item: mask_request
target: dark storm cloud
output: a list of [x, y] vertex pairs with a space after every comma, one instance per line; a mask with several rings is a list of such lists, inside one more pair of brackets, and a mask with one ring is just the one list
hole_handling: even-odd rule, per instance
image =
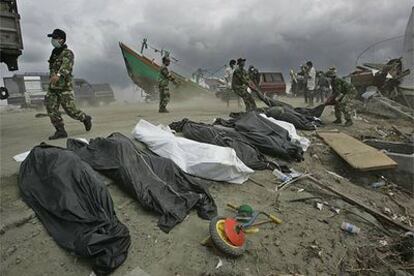
[[[313, 61], [317, 68], [325, 69], [331, 65], [336, 65], [341, 73], [346, 73], [354, 68], [356, 58], [361, 51], [376, 41], [403, 34], [413, 2], [409, 0], [391, 1], [382, 0], [350, 1], [345, 0], [331, 1], [316, 0], [266, 1], [217, 1], [195, 1], [191, 0], [173, 1], [118, 1], [100, 0], [78, 1], [19, 1], [24, 39], [24, 53], [20, 61], [20, 67], [25, 71], [47, 71], [47, 60], [51, 50], [50, 41], [44, 36], [57, 26], [68, 32], [68, 43], [76, 55], [75, 75], [96, 82], [109, 82], [117, 87], [126, 87], [132, 83], [128, 78], [117, 41], [122, 41], [138, 50], [141, 39], [147, 37], [150, 45], [166, 48], [172, 50], [172, 55], [181, 60], [173, 67], [181, 72], [190, 73], [199, 67], [217, 69], [226, 63], [231, 58], [243, 56], [248, 59], [248, 64], [254, 64], [264, 70], [279, 70], [286, 72], [309, 59]], [[396, 47], [376, 52], [383, 59], [398, 56], [401, 49], [397, 42]], [[158, 56], [148, 49], [146, 53], [159, 60]]]

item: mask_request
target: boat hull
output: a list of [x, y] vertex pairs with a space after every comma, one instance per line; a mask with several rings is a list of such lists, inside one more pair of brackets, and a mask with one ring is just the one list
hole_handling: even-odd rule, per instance
[[[141, 88], [153, 99], [158, 98], [158, 83], [160, 67], [156, 62], [136, 52], [121, 42], [119, 44], [129, 76], [134, 83]], [[179, 74], [172, 72], [173, 76], [180, 82], [180, 86], [171, 85], [170, 89], [172, 99], [177, 98], [182, 99], [182, 98], [198, 96], [207, 94], [211, 94], [211, 92]]]

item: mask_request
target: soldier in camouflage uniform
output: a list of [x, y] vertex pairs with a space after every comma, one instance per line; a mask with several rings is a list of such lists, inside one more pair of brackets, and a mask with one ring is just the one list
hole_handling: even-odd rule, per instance
[[255, 101], [253, 97], [247, 90], [248, 87], [251, 80], [249, 78], [248, 74], [244, 68], [245, 63], [245, 59], [240, 58], [237, 60], [238, 68], [234, 71], [232, 81], [232, 88], [234, 92], [242, 98], [245, 104], [246, 109], [246, 113], [247, 112], [257, 109], [257, 107]]
[[326, 77], [330, 78], [331, 80], [332, 94], [335, 98], [335, 114], [336, 120], [332, 123], [338, 124], [342, 124], [342, 113], [343, 113], [346, 121], [345, 126], [350, 126], [353, 124], [351, 115], [352, 111], [352, 101], [355, 96], [356, 91], [353, 85], [338, 77], [337, 77], [335, 68], [330, 68], [328, 72], [326, 73]]
[[59, 111], [59, 107], [62, 106], [68, 116], [83, 123], [87, 132], [90, 130], [92, 126], [91, 117], [87, 115], [83, 112], [76, 108], [72, 84], [72, 70], [74, 62], [74, 55], [72, 51], [68, 49], [65, 43], [66, 39], [66, 33], [60, 29], [56, 29], [47, 36], [52, 38], [51, 42], [54, 48], [49, 59], [50, 81], [47, 93], [45, 97], [45, 103], [48, 115], [56, 130], [55, 134], [49, 137], [49, 140], [64, 138], [68, 136], [65, 130], [63, 120]]
[[250, 65], [248, 71], [248, 75], [250, 80], [257, 86], [259, 86], [260, 80], [260, 74], [257, 68], [256, 68], [252, 65]]
[[166, 113], [170, 112], [166, 109], [166, 107], [170, 100], [169, 83], [171, 80], [174, 84], [178, 85], [178, 83], [168, 70], [168, 66], [170, 65], [170, 58], [167, 56], [163, 56], [162, 61], [163, 65], [160, 70], [159, 81], [159, 95], [160, 93], [159, 112], [162, 113]]

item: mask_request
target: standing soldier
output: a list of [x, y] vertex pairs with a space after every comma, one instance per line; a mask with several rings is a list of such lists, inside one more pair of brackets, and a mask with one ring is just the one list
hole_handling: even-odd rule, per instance
[[83, 122], [86, 131], [90, 130], [92, 126], [92, 118], [76, 107], [74, 97], [72, 79], [72, 71], [74, 63], [74, 55], [72, 51], [67, 48], [66, 41], [66, 36], [65, 32], [59, 29], [55, 29], [52, 33], [46, 36], [51, 37], [51, 43], [54, 48], [49, 59], [50, 80], [49, 84], [48, 91], [45, 97], [45, 102], [48, 115], [56, 130], [55, 134], [49, 137], [49, 140], [52, 140], [62, 138], [66, 138], [68, 135], [65, 130], [63, 120], [59, 111], [60, 104], [63, 108], [68, 116], [76, 120]]
[[170, 65], [170, 58], [167, 56], [163, 56], [162, 61], [163, 65], [160, 70], [159, 81], [159, 92], [160, 96], [159, 109], [159, 113], [166, 113], [170, 112], [166, 109], [166, 107], [170, 100], [169, 83], [171, 80], [174, 84], [178, 85], [178, 83], [168, 70], [168, 66]]
[[252, 64], [250, 67], [249, 65], [248, 73], [249, 79], [257, 86], [259, 86], [260, 78], [260, 74], [257, 68], [255, 68]]
[[324, 102], [329, 93], [329, 86], [330, 86], [328, 78], [326, 77], [324, 72], [320, 71], [318, 73], [317, 84], [317, 89], [318, 93], [316, 96], [316, 101], [317, 103], [319, 99], [322, 104]]
[[336, 119], [333, 123], [337, 124], [341, 124], [342, 120], [341, 118], [343, 113], [346, 121], [345, 126], [350, 126], [353, 124], [351, 116], [352, 108], [352, 101], [355, 95], [356, 90], [353, 86], [337, 76], [335, 67], [334, 69], [332, 66], [326, 74], [327, 77], [331, 79], [332, 94], [335, 99], [335, 115]]
[[306, 72], [307, 70], [306, 65], [300, 65], [300, 69], [298, 73], [297, 74], [297, 80], [298, 86], [297, 84], [298, 89], [297, 90], [297, 94], [303, 94], [305, 97], [305, 103], [307, 103], [306, 86]]
[[242, 98], [245, 104], [246, 110], [246, 112], [248, 112], [256, 109], [257, 107], [254, 99], [252, 95], [247, 91], [250, 81], [248, 74], [244, 68], [245, 63], [246, 59], [239, 58], [237, 61], [238, 67], [234, 72], [232, 82], [232, 88], [234, 92]]

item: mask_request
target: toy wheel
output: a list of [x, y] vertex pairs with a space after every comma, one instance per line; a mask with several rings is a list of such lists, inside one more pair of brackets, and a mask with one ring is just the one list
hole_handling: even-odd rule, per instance
[[240, 246], [235, 246], [227, 239], [224, 228], [224, 225], [226, 218], [217, 216], [210, 221], [209, 230], [211, 239], [216, 248], [228, 255], [233, 257], [237, 257], [242, 255], [246, 250], [246, 243]]
[[7, 88], [3, 87], [0, 87], [0, 100], [4, 100], [8, 98], [9, 96], [9, 94]]

